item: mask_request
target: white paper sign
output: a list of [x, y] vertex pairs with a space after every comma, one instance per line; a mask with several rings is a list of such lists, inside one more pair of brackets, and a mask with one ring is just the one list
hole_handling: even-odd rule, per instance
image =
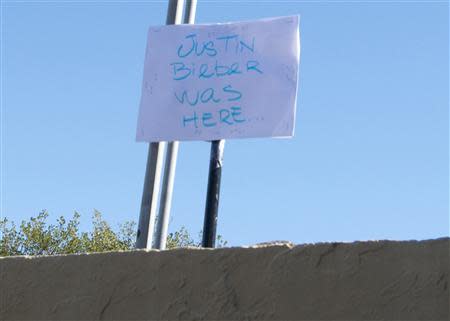
[[175, 25], [149, 28], [145, 60], [143, 84], [136, 136], [137, 141], [211, 140], [237, 138], [270, 137], [292, 137], [294, 130], [300, 44], [299, 35], [299, 16], [290, 16], [245, 22], [203, 25]]

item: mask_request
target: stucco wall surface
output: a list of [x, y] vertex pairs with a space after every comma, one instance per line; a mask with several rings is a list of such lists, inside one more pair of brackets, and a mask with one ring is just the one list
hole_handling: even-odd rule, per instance
[[0, 320], [7, 320], [147, 320], [151, 319], [190, 320], [449, 320], [449, 272], [450, 240], [446, 238], [426, 241], [407, 241], [403, 242], [385, 241], [345, 243], [326, 243], [311, 245], [263, 245], [245, 248], [203, 249], [181, 249], [166, 251], [139, 251], [45, 257], [13, 257], [0, 259]]

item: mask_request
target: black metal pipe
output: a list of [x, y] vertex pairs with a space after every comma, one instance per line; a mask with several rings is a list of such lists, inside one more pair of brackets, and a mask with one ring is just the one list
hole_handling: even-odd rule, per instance
[[207, 191], [203, 231], [202, 242], [202, 247], [209, 248], [215, 248], [217, 223], [220, 191], [221, 175], [222, 168], [224, 147], [225, 141], [222, 140], [211, 141], [211, 149], [208, 180]]

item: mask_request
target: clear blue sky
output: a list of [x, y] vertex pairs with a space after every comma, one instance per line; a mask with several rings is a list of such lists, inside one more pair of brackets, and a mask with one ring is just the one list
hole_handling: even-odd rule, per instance
[[[327, 1], [215, 2], [198, 0], [197, 22], [225, 22], [295, 14], [301, 15], [301, 45], [300, 82], [295, 138], [288, 140], [272, 139], [231, 140], [226, 142], [218, 231], [232, 245], [244, 245], [273, 240], [289, 240], [295, 243], [379, 239], [424, 239], [449, 236], [449, 6], [447, 1], [375, 1], [363, 2]], [[70, 216], [75, 209], [82, 214], [83, 228], [88, 228], [93, 209], [99, 209], [112, 224], [138, 218], [148, 144], [134, 142], [141, 87], [147, 26], [165, 24], [166, 1], [129, 2], [71, 1], [2, 1], [2, 27], [2, 176], [1, 215], [18, 222], [46, 209], [55, 217], [61, 215]], [[210, 144], [203, 142], [188, 142], [180, 145], [170, 231], [185, 225], [195, 236], [202, 229]]]

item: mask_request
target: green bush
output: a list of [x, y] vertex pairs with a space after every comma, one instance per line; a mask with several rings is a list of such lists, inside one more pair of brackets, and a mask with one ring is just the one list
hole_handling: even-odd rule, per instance
[[[31, 217], [29, 221], [24, 221], [18, 226], [4, 218], [0, 220], [0, 231], [1, 235], [0, 244], [0, 256], [27, 255], [48, 255], [95, 252], [113, 251], [122, 250], [130, 250], [134, 248], [137, 227], [135, 222], [129, 221], [119, 225], [119, 229], [115, 231], [111, 227], [102, 217], [101, 212], [95, 211], [92, 217], [92, 230], [88, 232], [82, 232], [79, 230], [80, 216], [76, 211], [68, 221], [62, 216], [58, 218], [56, 224], [47, 224], [48, 212], [44, 210], [39, 213], [36, 217]], [[183, 226], [181, 229], [169, 234], [167, 238], [167, 248], [170, 249], [189, 246], [200, 247], [201, 243], [193, 239]], [[223, 240], [219, 235], [217, 241], [219, 247], [225, 246], [227, 242]]]

